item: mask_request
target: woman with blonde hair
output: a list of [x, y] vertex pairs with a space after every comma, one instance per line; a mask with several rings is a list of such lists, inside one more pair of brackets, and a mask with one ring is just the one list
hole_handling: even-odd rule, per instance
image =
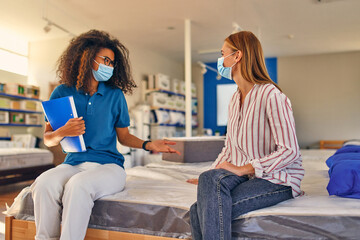
[[226, 240], [231, 239], [231, 224], [232, 220], [245, 213], [258, 209], [268, 207], [297, 196], [301, 195], [300, 183], [304, 175], [303, 167], [295, 130], [295, 124], [290, 101], [281, 90], [270, 78], [266, 69], [261, 44], [253, 33], [246, 31], [241, 31], [226, 38], [221, 50], [222, 57], [218, 59], [218, 71], [224, 77], [235, 81], [238, 87], [237, 91], [233, 95], [229, 105], [229, 116], [225, 146], [212, 165], [212, 169], [202, 173], [198, 179], [192, 179], [188, 182], [198, 184], [197, 202], [193, 204], [190, 210], [192, 233], [194, 240], [207, 239]]

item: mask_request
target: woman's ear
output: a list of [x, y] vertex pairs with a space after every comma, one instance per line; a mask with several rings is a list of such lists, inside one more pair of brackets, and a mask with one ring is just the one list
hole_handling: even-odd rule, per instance
[[242, 56], [242, 53], [239, 49], [235, 55], [235, 61], [238, 62], [241, 60]]

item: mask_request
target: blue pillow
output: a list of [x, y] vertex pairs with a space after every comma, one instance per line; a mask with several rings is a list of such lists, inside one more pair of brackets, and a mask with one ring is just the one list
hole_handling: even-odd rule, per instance
[[334, 155], [329, 158], [326, 162], [329, 168], [329, 172], [330, 180], [328, 184], [327, 189], [330, 195], [335, 195], [343, 197], [356, 198], [360, 199], [360, 146], [347, 145], [337, 151]]

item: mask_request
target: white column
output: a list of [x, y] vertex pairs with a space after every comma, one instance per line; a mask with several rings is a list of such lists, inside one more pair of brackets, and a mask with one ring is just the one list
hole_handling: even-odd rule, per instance
[[185, 19], [185, 106], [186, 104], [185, 113], [185, 123], [186, 137], [191, 137], [192, 133], [192, 126], [191, 122], [192, 122], [191, 101], [191, 48], [191, 23], [190, 19]]

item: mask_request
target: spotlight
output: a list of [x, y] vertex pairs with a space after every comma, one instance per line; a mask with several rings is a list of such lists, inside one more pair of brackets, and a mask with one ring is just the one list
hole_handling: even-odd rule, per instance
[[232, 25], [233, 29], [232, 34], [235, 33], [236, 33], [244, 30], [235, 22], [233, 22]]
[[43, 29], [45, 33], [47, 33], [51, 31], [51, 25], [52, 25], [49, 21], [47, 24]]

